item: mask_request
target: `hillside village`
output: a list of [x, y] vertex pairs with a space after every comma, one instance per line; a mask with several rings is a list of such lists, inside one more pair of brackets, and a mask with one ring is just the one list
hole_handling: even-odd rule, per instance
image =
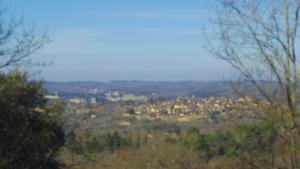
[[138, 118], [146, 118], [153, 119], [158, 118], [163, 119], [167, 119], [171, 117], [175, 118], [180, 121], [186, 121], [198, 119], [205, 119], [207, 118], [215, 120], [219, 117], [223, 119], [233, 118], [250, 117], [255, 118], [259, 114], [253, 109], [257, 106], [251, 98], [247, 97], [243, 97], [234, 99], [222, 97], [209, 97], [211, 98], [195, 99], [188, 99], [178, 98], [175, 100], [169, 100], [153, 103], [149, 103], [149, 102], [141, 104], [132, 108], [129, 108], [127, 112], [124, 116], [134, 116]]
[[[249, 97], [230, 98], [222, 97], [209, 97], [205, 98], [185, 97], [178, 97], [175, 99], [160, 99], [152, 100], [145, 96], [138, 96], [130, 93], [126, 93], [119, 91], [111, 91], [103, 93], [100, 103], [99, 97], [92, 95], [88, 97], [73, 97], [62, 101], [70, 108], [75, 107], [77, 110], [73, 112], [84, 114], [93, 112], [91, 117], [93, 117], [100, 112], [102, 106], [112, 104], [120, 106], [117, 113], [121, 114], [125, 118], [134, 118], [139, 120], [144, 119], [153, 120], [157, 119], [168, 120], [175, 120], [181, 122], [185, 122], [205, 119], [217, 123], [218, 119], [231, 120], [241, 118], [251, 118], [255, 119], [262, 115], [260, 112], [257, 112], [256, 103]], [[60, 98], [57, 93], [53, 95], [46, 96], [47, 99], [54, 100], [59, 100]], [[130, 124], [126, 122], [127, 125]]]

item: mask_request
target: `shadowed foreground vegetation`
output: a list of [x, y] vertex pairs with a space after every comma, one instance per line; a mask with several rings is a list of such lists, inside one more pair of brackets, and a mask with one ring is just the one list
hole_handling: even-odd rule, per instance
[[44, 99], [45, 92], [43, 88], [42, 82], [30, 81], [25, 73], [23, 74], [16, 71], [9, 74], [0, 74], [0, 145], [0, 169], [54, 169], [59, 168], [60, 162], [55, 159], [58, 151], [64, 144], [64, 133], [60, 117], [63, 111], [63, 107], [57, 104], [49, 105], [47, 104], [47, 100]]

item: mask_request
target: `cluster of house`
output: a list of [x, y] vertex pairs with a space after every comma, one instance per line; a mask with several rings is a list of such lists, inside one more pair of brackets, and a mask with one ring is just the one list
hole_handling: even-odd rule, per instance
[[[180, 97], [175, 100], [161, 100], [154, 102], [150, 102], [146, 96], [137, 96], [133, 94], [128, 94], [122, 93], [118, 91], [111, 91], [104, 94], [104, 99], [111, 102], [128, 101], [134, 101], [139, 104], [134, 104], [134, 107], [129, 107], [127, 112], [122, 115], [125, 116], [133, 116], [139, 118], [157, 119], [158, 118], [164, 119], [165, 118], [175, 117], [177, 120], [180, 119], [183, 121], [190, 121], [190, 119], [208, 118], [212, 119], [216, 119], [216, 117], [221, 117], [225, 119], [232, 118], [238, 118], [242, 117], [249, 116], [256, 118], [258, 114], [256, 110], [257, 105], [251, 98], [247, 97], [234, 98], [216, 97], [212, 97], [200, 99], [194, 98], [182, 98]], [[66, 101], [67, 105], [78, 106], [89, 104], [90, 105], [98, 105], [96, 97], [84, 98], [75, 97], [69, 99]], [[48, 95], [44, 98], [51, 100], [58, 100], [59, 98], [57, 93], [54, 95]]]
[[160, 118], [173, 116], [176, 117], [197, 116], [198, 117], [205, 118], [211, 116], [219, 115], [225, 117], [223, 118], [228, 118], [232, 115], [237, 116], [242, 116], [246, 113], [254, 116], [253, 109], [256, 105], [253, 100], [248, 97], [238, 98], [233, 99], [229, 98], [221, 97], [209, 97], [211, 98], [199, 99], [181, 99], [181, 98], [174, 100], [169, 100], [160, 102], [152, 103], [144, 103], [136, 106], [132, 109], [126, 114], [123, 116], [143, 116]]

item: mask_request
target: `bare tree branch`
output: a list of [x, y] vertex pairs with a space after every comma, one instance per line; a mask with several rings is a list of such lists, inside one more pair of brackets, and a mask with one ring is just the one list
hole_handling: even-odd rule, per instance
[[260, 99], [263, 104], [267, 103], [274, 114], [271, 116], [280, 115], [279, 128], [283, 130], [282, 135], [286, 136], [289, 147], [290, 155], [290, 168], [295, 169], [299, 167], [296, 152], [295, 143], [296, 139], [295, 136], [298, 129], [297, 120], [299, 113], [299, 81], [298, 72], [299, 74], [297, 51], [297, 42], [299, 42], [298, 33], [299, 23], [300, 1], [298, 0], [237, 0], [221, 0], [221, 5], [217, 13], [217, 18], [215, 22], [219, 28], [216, 34], [218, 37], [209, 41], [210, 50], [212, 54], [228, 63], [240, 73], [245, 82], [250, 83], [255, 90], [252, 95]]
[[10, 17], [4, 9], [0, 8], [0, 70], [6, 68], [11, 67], [15, 67], [25, 65], [37, 65], [41, 63], [32, 61], [31, 57], [34, 53], [42, 48], [45, 44], [49, 42], [49, 40], [46, 34], [40, 35], [33, 30], [35, 29], [27, 29], [24, 22], [24, 16], [17, 19]]

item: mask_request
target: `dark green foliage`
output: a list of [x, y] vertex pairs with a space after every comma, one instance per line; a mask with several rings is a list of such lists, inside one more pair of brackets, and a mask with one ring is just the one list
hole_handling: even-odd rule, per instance
[[272, 148], [272, 144], [275, 143], [276, 137], [276, 133], [271, 123], [265, 122], [256, 125], [242, 125], [229, 132], [226, 132], [221, 130], [217, 130], [213, 132], [209, 133], [202, 133], [196, 128], [192, 128], [187, 131], [186, 135], [182, 138], [183, 147], [190, 150], [199, 152], [200, 156], [204, 161], [208, 161], [213, 158], [220, 157], [237, 157], [245, 153], [252, 155], [254, 158], [258, 158], [268, 151]]
[[74, 153], [77, 154], [85, 154], [86, 148], [88, 151], [90, 147], [86, 146], [86, 144], [84, 142], [82, 137], [77, 137], [77, 136], [74, 131], [72, 131], [67, 134], [66, 135], [66, 142], [65, 146]]
[[218, 123], [218, 118], [220, 114], [220, 112], [216, 111], [212, 111], [214, 112], [209, 112], [208, 115], [211, 120], [215, 123]]
[[113, 134], [108, 134], [103, 137], [104, 141], [104, 145], [102, 145], [106, 148], [104, 149], [110, 150], [108, 151], [113, 152], [122, 148], [128, 145], [129, 145], [129, 141], [126, 139], [120, 136], [116, 130]]
[[89, 142], [87, 146], [87, 149], [89, 153], [97, 153], [101, 151], [102, 150], [101, 148], [102, 146], [100, 145], [102, 145], [94, 136]]
[[53, 169], [58, 168], [58, 163], [55, 159], [56, 154], [60, 147], [64, 145], [64, 133], [61, 125], [58, 121], [58, 110], [62, 107], [58, 106], [50, 106], [44, 98], [45, 93], [42, 83], [28, 80], [27, 76], [16, 71], [7, 75], [3, 74], [0, 74], [0, 149], [0, 168], [7, 169], [19, 169], [23, 168], [32, 169]]
[[200, 133], [199, 129], [192, 127], [194, 128], [189, 129], [186, 134], [186, 135], [183, 140], [183, 144], [186, 148], [194, 151], [198, 151], [199, 150], [200, 138]]
[[272, 144], [276, 141], [277, 137], [277, 134], [274, 128], [271, 123], [270, 123], [265, 122], [258, 125], [242, 125], [237, 128], [235, 132], [236, 132], [236, 139], [238, 146], [236, 147], [236, 151], [241, 152], [246, 151], [249, 153], [251, 153], [256, 156], [264, 152], [268, 152], [272, 147]]
[[74, 153], [78, 155], [82, 155], [90, 158], [90, 155], [93, 155], [107, 151], [112, 153], [121, 149], [128, 146], [135, 146], [132, 140], [121, 136], [119, 134], [116, 130], [113, 134], [109, 133], [98, 136], [92, 135], [88, 132], [86, 133], [84, 137], [80, 136], [76, 136], [75, 132], [70, 132], [66, 137], [66, 147]]
[[132, 108], [127, 108], [127, 113], [133, 115], [131, 114], [135, 114], [135, 110]]

